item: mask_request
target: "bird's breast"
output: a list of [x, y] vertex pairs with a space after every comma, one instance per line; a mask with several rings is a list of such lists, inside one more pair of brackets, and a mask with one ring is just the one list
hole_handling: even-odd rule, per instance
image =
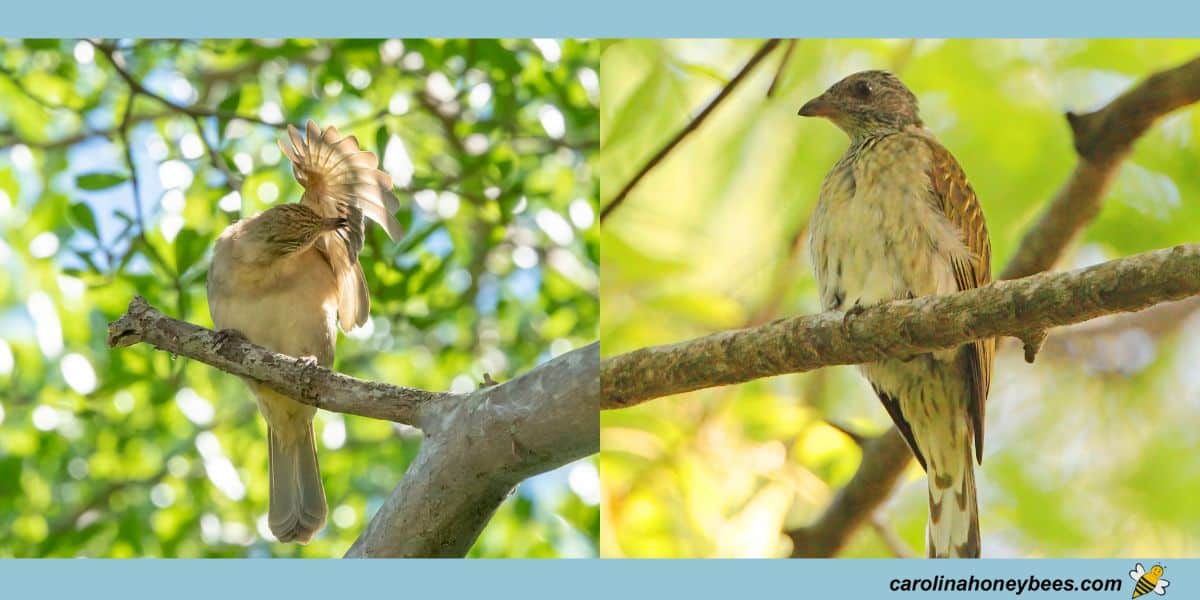
[[839, 163], [826, 179], [814, 214], [811, 232], [810, 249], [823, 306], [827, 310], [845, 310], [857, 304], [867, 306], [889, 300], [957, 291], [948, 255], [940, 245], [937, 228], [945, 226], [943, 218], [933, 213], [927, 173], [917, 163], [908, 167], [893, 162], [880, 165], [861, 164], [872, 159], [867, 155]]
[[229, 255], [222, 255], [218, 247], [210, 270], [209, 304], [215, 327], [237, 329], [251, 341], [269, 349], [292, 356], [315, 356], [322, 365], [331, 365], [336, 337], [337, 288], [331, 268], [318, 252], [309, 250], [265, 266], [231, 260]]

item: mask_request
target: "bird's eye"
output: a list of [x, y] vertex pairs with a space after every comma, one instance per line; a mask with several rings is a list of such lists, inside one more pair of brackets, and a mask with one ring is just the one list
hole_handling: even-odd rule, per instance
[[856, 82], [852, 89], [855, 96], [860, 99], [867, 99], [872, 95], [873, 91], [872, 87], [868, 81], [861, 80]]

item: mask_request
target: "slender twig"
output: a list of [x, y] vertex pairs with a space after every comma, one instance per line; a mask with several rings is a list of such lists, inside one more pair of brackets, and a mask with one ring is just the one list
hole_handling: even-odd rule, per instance
[[217, 169], [224, 177], [229, 188], [240, 193], [243, 182], [242, 178], [231, 170], [215, 146], [208, 141], [201, 118], [191, 114], [191, 119], [195, 126], [197, 134], [203, 145], [213, 167]]
[[443, 131], [444, 136], [457, 153], [464, 156], [468, 154], [462, 141], [458, 136], [455, 130], [456, 124], [456, 120], [451, 116], [442, 112], [441, 106], [432, 98], [424, 92], [419, 92], [414, 95], [423, 109], [437, 120]]
[[[164, 258], [150, 242], [146, 235], [147, 227], [140, 189], [140, 181], [131, 141], [132, 113], [137, 96], [131, 89], [118, 129], [118, 135], [122, 144], [124, 160], [129, 171], [129, 182], [131, 186], [135, 221], [138, 229], [135, 239], [146, 254], [150, 258], [166, 273], [174, 276], [178, 287], [178, 274], [173, 272], [169, 267]], [[133, 252], [133, 244], [130, 245], [129, 252]]]
[[[94, 138], [110, 138], [118, 134], [120, 130], [120, 123], [109, 128], [92, 130], [85, 129], [77, 133], [60, 138], [46, 141], [28, 140], [18, 138], [9, 131], [4, 132], [8, 137], [0, 141], [0, 148], [10, 147], [15, 144], [22, 144], [32, 148], [36, 148], [44, 150], [54, 150], [67, 148]], [[136, 125], [145, 122], [171, 116], [176, 113], [168, 111], [132, 115], [130, 119], [130, 125]]]
[[652, 170], [677, 146], [688, 136], [699, 128], [703, 123], [725, 99], [729, 97], [732, 93], [754, 69], [779, 43], [780, 39], [770, 39], [761, 46], [742, 68], [718, 93], [701, 112], [647, 162], [625, 185], [601, 211], [601, 221], [605, 220], [622, 203], [637, 184]]
[[268, 121], [256, 116], [246, 115], [193, 105], [187, 106], [175, 103], [169, 99], [150, 90], [120, 64], [122, 59], [118, 59], [115, 53], [115, 49], [107, 45], [89, 40], [92, 45], [104, 56], [117, 74], [136, 94], [145, 96], [172, 110], [195, 117], [215, 117], [225, 119], [237, 119], [279, 129], [286, 128], [286, 123]]
[[912, 549], [886, 521], [878, 512], [871, 517], [870, 522], [872, 527], [885, 545], [894, 556], [900, 558], [913, 558], [915, 554]]
[[[152, 244], [146, 234], [146, 223], [140, 190], [139, 177], [130, 136], [132, 110], [138, 96], [131, 90], [121, 121], [119, 133], [123, 148], [125, 161], [128, 169], [136, 220], [138, 228], [135, 238], [147, 256], [172, 278], [172, 286], [176, 292], [176, 309], [181, 318], [187, 318], [187, 307], [186, 296], [178, 269], [170, 267], [164, 258]], [[132, 244], [127, 252], [135, 251]], [[172, 376], [177, 378], [179, 370]]]
[[77, 113], [80, 109], [50, 100], [40, 95], [35, 93], [26, 86], [18, 74], [0, 64], [0, 75], [4, 75], [19, 92], [42, 107], [52, 111]]
[[786, 73], [786, 69], [797, 44], [796, 39], [789, 40], [783, 55], [780, 61], [775, 74], [769, 87], [766, 94], [767, 98], [772, 98], [779, 85], [782, 81]]
[[[349, 131], [361, 126], [365, 125], [378, 123], [379, 120], [388, 116], [390, 112], [387, 107], [376, 110], [369, 114], [357, 119], [343, 123], [338, 129], [344, 132]], [[381, 151], [383, 149], [377, 149]]]

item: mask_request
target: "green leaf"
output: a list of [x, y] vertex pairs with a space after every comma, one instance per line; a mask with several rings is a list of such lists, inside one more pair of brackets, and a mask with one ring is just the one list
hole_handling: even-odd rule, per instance
[[176, 273], [181, 274], [185, 272], [203, 256], [207, 245], [207, 239], [199, 234], [195, 230], [188, 228], [183, 228], [174, 240], [174, 253]]
[[411, 235], [401, 241], [398, 245], [397, 254], [403, 254], [411, 250], [417, 246], [427, 238], [435, 231], [441, 227], [441, 222], [433, 222], [422, 228], [413, 232]]
[[414, 214], [411, 203], [402, 203], [400, 210], [395, 216], [401, 225], [401, 232], [409, 232], [412, 224]]
[[83, 202], [77, 202], [69, 206], [69, 217], [72, 224], [89, 232], [94, 237], [98, 239], [99, 235], [94, 214], [90, 206]]
[[79, 175], [76, 179], [76, 184], [80, 189], [92, 191], [96, 191], [108, 189], [125, 183], [129, 178], [127, 174], [108, 172], [94, 172]]
[[98, 273], [101, 271], [91, 256], [89, 252], [78, 250], [74, 252], [77, 257], [85, 263], [87, 264], [91, 271]]
[[[241, 96], [241, 89], [236, 89], [224, 99], [221, 102], [218, 106], [218, 111], [222, 113], [236, 114], [239, 107]], [[224, 139], [227, 126], [231, 119], [227, 117], [218, 117], [218, 135], [220, 139]]]
[[377, 157], [382, 165], [384, 157], [384, 153], [390, 135], [386, 126], [384, 125], [378, 128], [375, 135], [375, 145]]

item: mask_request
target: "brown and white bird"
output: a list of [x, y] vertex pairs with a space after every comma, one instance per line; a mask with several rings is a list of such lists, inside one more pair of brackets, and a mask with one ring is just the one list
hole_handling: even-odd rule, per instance
[[[958, 162], [922, 125], [915, 95], [891, 73], [867, 70], [846, 77], [800, 108], [799, 115], [828, 118], [850, 137], [850, 147], [826, 177], [811, 223], [810, 251], [823, 307], [827, 310], [853, 311], [889, 300], [956, 292], [985, 285], [990, 281], [990, 242], [981, 207]], [[928, 476], [929, 520], [926, 531], [927, 552], [930, 557], [978, 557], [981, 549], [973, 462], [982, 459], [985, 409], [994, 355], [994, 340], [981, 340], [955, 349], [862, 365], [862, 370]]]
[[[299, 203], [276, 206], [257, 215], [231, 224], [217, 239], [207, 283], [210, 313], [221, 336], [243, 337], [272, 351], [306, 359], [327, 367], [333, 362], [338, 323], [347, 331], [366, 322], [370, 303], [367, 286], [358, 258], [364, 239], [363, 214], [381, 225], [393, 240], [400, 236], [400, 225], [393, 215], [400, 205], [392, 192], [392, 179], [378, 168], [375, 154], [361, 150], [355, 137], [342, 137], [333, 126], [321, 132], [311, 120], [307, 125], [307, 140], [292, 126], [287, 127], [291, 145], [280, 142], [281, 149], [292, 162], [294, 175], [305, 190]], [[306, 543], [325, 523], [327, 506], [319, 470], [312, 423], [316, 409], [273, 391], [255, 381], [247, 380], [269, 428], [269, 527], [279, 541]]]

